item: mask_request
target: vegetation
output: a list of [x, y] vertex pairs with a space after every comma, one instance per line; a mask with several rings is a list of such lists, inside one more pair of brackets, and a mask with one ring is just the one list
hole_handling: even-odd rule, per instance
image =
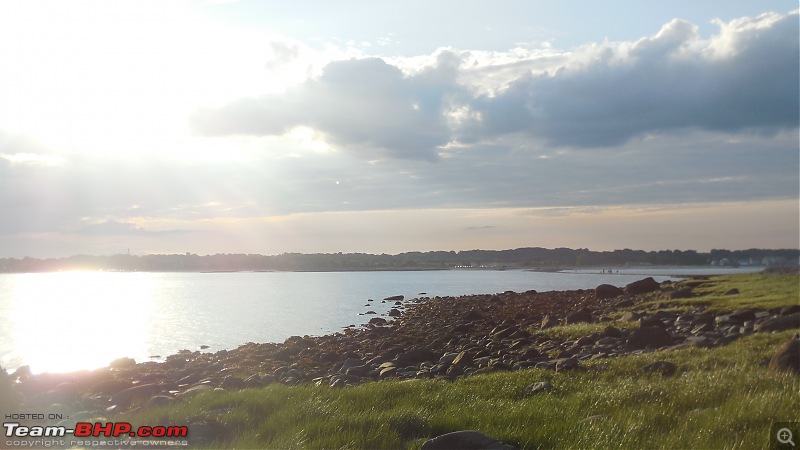
[[395, 255], [354, 253], [307, 254], [287, 253], [271, 256], [252, 254], [221, 254], [202, 256], [189, 253], [178, 255], [150, 255], [76, 256], [56, 259], [12, 258], [0, 259], [0, 272], [30, 272], [70, 270], [158, 271], [319, 271], [448, 269], [458, 266], [499, 268], [508, 267], [557, 269], [590, 266], [659, 265], [706, 265], [713, 262], [734, 265], [741, 263], [773, 265], [778, 264], [797, 265], [800, 250], [713, 250], [707, 253], [676, 250], [646, 251], [625, 249], [608, 252], [597, 252], [586, 249], [567, 249], [521, 248], [501, 251], [476, 250], [456, 252], [452, 251], [410, 252]]
[[[205, 392], [174, 406], [145, 410], [125, 418], [136, 424], [187, 424], [202, 420], [218, 421], [232, 433], [224, 442], [208, 443], [211, 447], [264, 448], [418, 448], [426, 438], [457, 430], [474, 429], [521, 448], [762, 448], [768, 446], [771, 423], [779, 421], [800, 421], [800, 376], [770, 372], [763, 362], [796, 331], [771, 334], [757, 334], [742, 338], [727, 346], [710, 349], [690, 348], [585, 362], [582, 369], [560, 373], [535, 369], [479, 375], [450, 382], [437, 380], [385, 381], [338, 389], [321, 386], [288, 386], [275, 384], [257, 390]], [[694, 288], [704, 296], [676, 302], [685, 306], [703, 302], [721, 310], [745, 306], [769, 308], [797, 303], [800, 298], [798, 276], [745, 275], [713, 278]], [[672, 377], [643, 373], [642, 366], [658, 360], [672, 361], [680, 370]], [[526, 394], [526, 386], [539, 381], [549, 381], [555, 390], [533, 395]], [[569, 335], [590, 331], [557, 326], [547, 332]], [[723, 296], [724, 292], [734, 287], [740, 290], [740, 296]]]

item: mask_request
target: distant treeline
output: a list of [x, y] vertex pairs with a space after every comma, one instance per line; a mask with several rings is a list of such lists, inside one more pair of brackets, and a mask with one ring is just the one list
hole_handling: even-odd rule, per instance
[[705, 253], [689, 250], [642, 251], [629, 249], [599, 252], [586, 249], [569, 249], [521, 248], [519, 249], [494, 251], [489, 250], [412, 252], [397, 254], [334, 253], [316, 254], [285, 253], [280, 255], [240, 254], [219, 254], [202, 256], [189, 253], [181, 254], [90, 256], [83, 255], [57, 259], [17, 258], [0, 259], [0, 272], [41, 272], [67, 270], [151, 271], [317, 271], [449, 269], [456, 267], [559, 269], [583, 267], [658, 265], [761, 265], [765, 266], [798, 265], [800, 250], [791, 249], [775, 250], [752, 249], [748, 250], [715, 250]]

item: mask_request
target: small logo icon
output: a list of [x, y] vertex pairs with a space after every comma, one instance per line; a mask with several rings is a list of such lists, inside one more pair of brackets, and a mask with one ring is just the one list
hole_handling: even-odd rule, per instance
[[800, 423], [796, 422], [777, 422], [779, 423], [772, 423], [770, 440], [771, 442], [770, 448], [775, 449], [793, 449], [800, 450], [797, 446], [796, 440], [800, 434]]

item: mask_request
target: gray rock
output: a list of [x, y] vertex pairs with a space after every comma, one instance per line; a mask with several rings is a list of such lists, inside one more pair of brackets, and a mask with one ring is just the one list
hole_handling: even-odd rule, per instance
[[658, 348], [673, 345], [673, 340], [669, 333], [660, 327], [646, 327], [635, 330], [630, 336], [626, 344], [629, 349], [634, 350], [648, 348]]
[[800, 327], [800, 312], [788, 315], [775, 317], [767, 320], [755, 326], [755, 331], [762, 332], [782, 331]]
[[616, 302], [614, 306], [617, 308], [621, 308], [630, 307], [634, 306], [634, 302], [632, 299], [628, 298]]
[[796, 313], [800, 312], [800, 304], [796, 304], [792, 305], [789, 305], [782, 308], [781, 309], [779, 314], [782, 316], [790, 315]]
[[453, 364], [453, 361], [458, 357], [458, 353], [446, 353], [440, 358], [439, 359], [439, 364], [444, 364], [448, 365]]
[[558, 325], [558, 321], [554, 318], [548, 315], [546, 315], [542, 320], [540, 328], [543, 329], [549, 328]]
[[608, 284], [601, 284], [595, 288], [595, 294], [597, 298], [602, 299], [610, 298], [614, 298], [623, 294], [625, 292], [621, 288]]
[[669, 297], [671, 300], [692, 298], [696, 296], [692, 291], [692, 287], [682, 287], [675, 290], [670, 293]]
[[444, 434], [428, 440], [421, 446], [421, 450], [476, 450], [480, 449], [485, 450], [515, 450], [516, 448], [477, 431], [457, 431], [450, 433]]
[[652, 278], [653, 277], [649, 277], [626, 285], [625, 290], [626, 293], [635, 295], [638, 294], [643, 294], [659, 290], [661, 285]]
[[415, 349], [411, 349], [403, 353], [397, 355], [394, 360], [398, 366], [405, 366], [417, 364], [427, 361], [437, 361], [437, 355], [429, 349], [425, 348], [417, 348]]
[[785, 371], [800, 375], [800, 338], [794, 338], [780, 346], [770, 360], [769, 365], [769, 370], [781, 372]]
[[221, 388], [228, 390], [239, 390], [246, 387], [245, 381], [240, 378], [233, 376], [229, 375], [229, 376], [224, 377], [220, 385]]
[[592, 322], [593, 320], [592, 314], [591, 310], [587, 308], [585, 308], [570, 314], [567, 316], [566, 321], [567, 324], [571, 324], [588, 322]]
[[555, 366], [556, 372], [561, 372], [575, 369], [579, 367], [579, 362], [577, 358], [571, 357], [570, 358], [560, 359], [555, 361]]

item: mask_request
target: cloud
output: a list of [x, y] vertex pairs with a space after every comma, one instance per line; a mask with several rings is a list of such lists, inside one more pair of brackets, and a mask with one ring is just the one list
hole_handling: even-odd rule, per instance
[[695, 25], [676, 19], [663, 27], [655, 36], [641, 39], [635, 43], [605, 44], [585, 47], [576, 53], [571, 62], [552, 74], [521, 76], [496, 96], [484, 95], [476, 99], [471, 106], [478, 114], [479, 119], [468, 124], [467, 136], [486, 137], [518, 132], [542, 139], [553, 145], [591, 147], [620, 145], [632, 138], [690, 128], [731, 132], [756, 130], [762, 132], [796, 128], [798, 124], [799, 70], [798, 19], [797, 12], [783, 16], [772, 14], [721, 24], [721, 32], [706, 42], [699, 39]]
[[498, 64], [480, 65], [478, 60], [486, 57], [453, 50], [439, 50], [428, 66], [414, 70], [376, 58], [335, 61], [327, 65], [320, 76], [282, 94], [243, 98], [219, 107], [199, 110], [190, 118], [195, 133], [207, 136], [238, 135], [282, 135], [299, 126], [311, 127], [324, 135], [328, 143], [373, 158], [380, 152], [392, 157], [436, 159], [442, 148], [455, 142], [470, 144], [518, 133], [550, 145], [573, 147], [597, 147], [621, 145], [631, 139], [689, 129], [769, 133], [798, 127], [799, 68], [798, 12], [783, 15], [769, 14], [719, 24], [719, 33], [703, 41], [696, 26], [678, 18], [666, 24], [654, 35], [631, 42], [591, 44], [570, 52], [511, 52], [504, 58], [494, 57]]
[[191, 119], [192, 128], [199, 134], [209, 136], [232, 135], [281, 135], [298, 126], [310, 127], [320, 132], [333, 144], [363, 152], [385, 151], [395, 157], [436, 159], [436, 147], [444, 145], [449, 141], [449, 133], [443, 113], [448, 92], [457, 87], [453, 82], [456, 61], [442, 56], [436, 65], [413, 76], [405, 76], [400, 69], [378, 58], [358, 59], [332, 62], [325, 67], [321, 76], [283, 94], [241, 99], [216, 109], [206, 109], [196, 112]]

